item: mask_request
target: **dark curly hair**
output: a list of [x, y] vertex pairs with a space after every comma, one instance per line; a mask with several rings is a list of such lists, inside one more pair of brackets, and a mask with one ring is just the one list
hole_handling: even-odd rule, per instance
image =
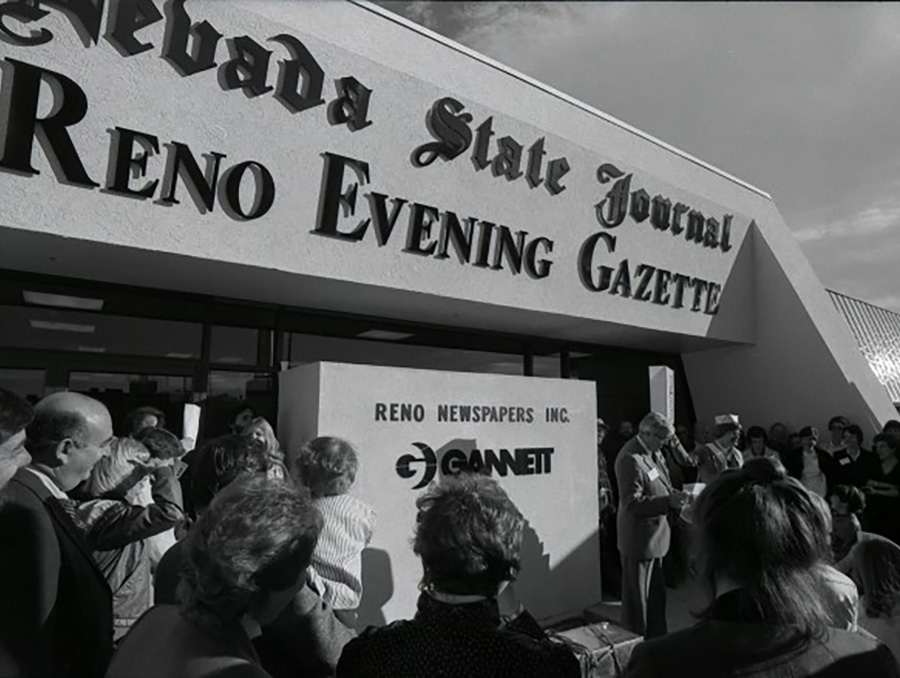
[[30, 404], [12, 391], [0, 388], [0, 444], [4, 443], [29, 425], [34, 418], [34, 411]]
[[151, 457], [159, 459], [171, 459], [179, 457], [184, 454], [184, 450], [178, 438], [172, 433], [162, 428], [155, 428], [149, 427], [140, 430], [134, 435], [134, 439], [144, 445], [150, 453]]
[[[761, 458], [737, 470], [722, 474], [702, 492], [693, 509], [696, 538], [695, 561], [703, 582], [712, 593], [718, 576], [725, 575], [741, 586], [742, 610], [775, 626], [797, 625], [808, 637], [818, 637], [824, 632], [830, 620], [819, 595], [825, 586], [815, 566], [824, 561], [830, 552], [826, 512], [799, 481], [787, 476], [783, 466]], [[711, 608], [699, 615], [707, 616]]]
[[866, 501], [865, 496], [860, 489], [855, 486], [846, 484], [836, 486], [832, 492], [831, 497], [837, 498], [838, 501], [847, 505], [849, 513], [859, 516], [864, 512], [866, 505]]
[[233, 434], [219, 437], [205, 444], [198, 452], [191, 481], [191, 494], [196, 514], [200, 512], [208, 506], [218, 492], [244, 473], [258, 473], [268, 471], [271, 463], [264, 443], [249, 437]]
[[217, 495], [187, 537], [185, 544], [185, 560], [178, 591], [182, 611], [189, 617], [207, 610], [223, 621], [236, 621], [259, 605], [264, 604], [270, 592], [283, 591], [296, 584], [308, 566], [322, 527], [322, 517], [310, 501], [307, 493], [290, 482], [256, 474], [237, 479]]
[[520, 553], [525, 521], [521, 513], [496, 481], [485, 476], [472, 474], [443, 478], [440, 484], [431, 487], [417, 499], [418, 514], [413, 550], [422, 560], [424, 571], [421, 588], [433, 588], [443, 593], [461, 594], [496, 595], [501, 584], [514, 579], [520, 567]]
[[166, 424], [166, 414], [157, 408], [148, 406], [144, 406], [136, 409], [127, 414], [124, 421], [126, 435], [133, 436], [142, 430], [141, 424], [146, 417], [151, 416], [157, 419], [157, 428], [165, 428]]
[[306, 487], [315, 498], [345, 494], [354, 483], [358, 469], [358, 459], [354, 448], [351, 443], [341, 438], [326, 436], [316, 438], [306, 443], [292, 461], [292, 472], [295, 478]]

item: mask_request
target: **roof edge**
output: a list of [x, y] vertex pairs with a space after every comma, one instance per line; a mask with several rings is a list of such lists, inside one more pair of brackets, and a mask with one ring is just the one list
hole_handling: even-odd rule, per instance
[[524, 82], [588, 113], [620, 128], [688, 161], [697, 165], [769, 200], [774, 202], [770, 194], [702, 160], [585, 103], [578, 99], [514, 69], [397, 14], [379, 6], [368, 0], [346, 0], [349, 2], [442, 44], [460, 53]]

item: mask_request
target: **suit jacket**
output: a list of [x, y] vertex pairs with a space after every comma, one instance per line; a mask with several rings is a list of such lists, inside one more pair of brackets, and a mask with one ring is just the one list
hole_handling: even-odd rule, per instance
[[[263, 627], [261, 636], [254, 639], [253, 644], [262, 665], [273, 678], [332, 678], [345, 644], [357, 634], [342, 624], [335, 615], [333, 609], [307, 584], [297, 593], [292, 601], [272, 624]], [[154, 584], [154, 601], [156, 605], [174, 605], [178, 603], [176, 592], [181, 570], [185, 561], [182, 541], [175, 544], [162, 558], [155, 573]]]
[[617, 517], [618, 549], [623, 556], [644, 560], [663, 557], [668, 552], [670, 541], [670, 530], [667, 517], [671, 484], [665, 462], [660, 453], [648, 454], [636, 436], [625, 444], [616, 460], [616, 472], [619, 494], [619, 509]]
[[193, 678], [270, 678], [269, 674], [262, 668], [246, 632], [238, 622], [224, 623], [211, 616], [186, 619], [175, 606], [161, 605], [153, 608], [141, 617], [125, 638], [116, 653], [106, 674], [107, 678], [161, 678], [166, 677]]
[[[826, 478], [827, 492], [831, 492], [835, 485], [836, 473], [837, 466], [835, 460], [826, 452], [820, 448], [816, 447], [816, 454], [818, 461], [819, 467]], [[803, 470], [803, 453], [802, 448], [795, 448], [783, 457], [784, 464], [789, 475], [799, 480], [801, 479]]]
[[846, 484], [862, 488], [873, 475], [873, 470], [879, 463], [877, 455], [872, 451], [861, 449], [859, 455], [855, 461], [850, 456], [846, 449], [840, 449], [833, 454], [833, 479], [834, 485]]
[[98, 678], [104, 674], [112, 651], [113, 622], [111, 592], [82, 536], [62, 506], [28, 469], [21, 469], [3, 490], [3, 501], [0, 512], [0, 639], [6, 651], [27, 676], [55, 678]]
[[900, 669], [889, 649], [872, 638], [858, 633], [829, 628], [821, 640], [807, 640], [793, 627], [777, 627], [757, 621], [743, 621], [735, 593], [729, 593], [719, 598], [713, 610], [713, 618], [688, 629], [642, 643], [632, 653], [626, 674], [627, 678], [756, 678], [844, 678], [848, 676], [888, 678], [900, 678]]
[[496, 599], [456, 605], [437, 601], [425, 592], [419, 598], [417, 614], [413, 620], [399, 621], [382, 628], [370, 628], [346, 646], [337, 668], [337, 678], [413, 678], [453, 676], [479, 678], [579, 678], [581, 671], [578, 661], [567, 647], [548, 640], [544, 632], [530, 614], [524, 612], [504, 627], [501, 622]]

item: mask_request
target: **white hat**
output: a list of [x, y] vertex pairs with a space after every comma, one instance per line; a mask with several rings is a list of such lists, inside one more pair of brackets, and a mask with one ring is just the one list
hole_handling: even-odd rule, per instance
[[724, 414], [715, 416], [714, 421], [716, 425], [732, 424], [740, 426], [740, 424], [738, 416], [734, 414]]

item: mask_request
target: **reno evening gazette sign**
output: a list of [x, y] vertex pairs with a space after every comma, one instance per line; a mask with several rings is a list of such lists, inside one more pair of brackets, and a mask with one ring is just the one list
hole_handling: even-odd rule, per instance
[[[108, 210], [134, 212], [137, 201], [167, 221], [176, 210], [185, 229], [201, 230], [211, 220], [226, 239], [229, 222], [243, 233], [277, 218], [278, 208], [298, 215], [297, 206], [284, 204], [315, 188], [293, 230], [293, 238], [331, 239], [358, 261], [389, 251], [426, 276], [466, 278], [475, 270], [485, 286], [503, 278], [534, 291], [561, 277], [576, 283], [584, 302], [602, 295], [703, 316], [717, 314], [727, 272], [752, 220], [656, 180], [622, 161], [591, 152], [471, 100], [436, 91], [428, 98], [408, 96], [409, 86], [391, 87], [383, 72], [362, 59], [334, 59], [335, 50], [294, 30], [256, 20], [245, 30], [232, 12], [254, 3], [171, 0], [44, 0], [0, 4], [0, 37], [3, 41], [2, 98], [0, 176], [6, 186], [21, 186], [50, 171], [59, 186], [93, 193], [100, 202], [121, 201]], [[142, 97], [140, 74], [146, 67], [169, 86], [152, 97], [162, 109], [179, 81], [205, 93], [173, 127], [173, 116], [161, 110], [156, 122], [135, 99]], [[103, 55], [105, 73], [120, 64], [138, 77], [133, 91], [93, 95], [99, 73], [91, 72], [93, 57]], [[295, 133], [316, 152], [275, 161], [280, 146]], [[233, 108], [238, 128], [193, 135], [214, 114], [221, 118]], [[117, 118], [103, 117], [102, 136], [85, 133], [114, 102]], [[404, 125], [398, 137], [398, 121], [412, 116], [418, 122]], [[255, 141], [235, 149], [236, 136]], [[259, 114], [267, 123], [247, 126]], [[448, 191], [449, 176], [460, 190]], [[572, 298], [574, 289], [553, 295]]]

